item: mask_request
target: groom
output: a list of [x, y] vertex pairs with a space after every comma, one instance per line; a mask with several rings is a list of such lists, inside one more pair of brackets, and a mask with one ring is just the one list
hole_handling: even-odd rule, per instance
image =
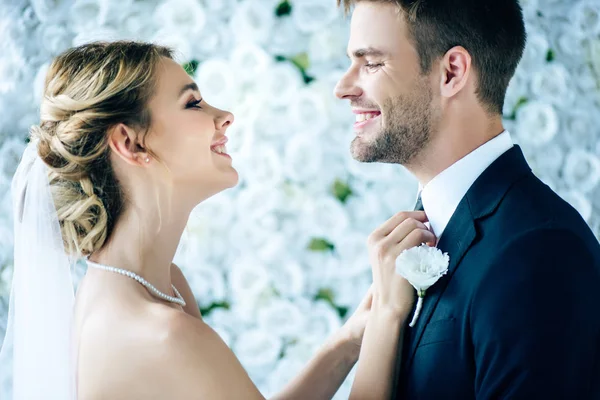
[[348, 99], [357, 117], [351, 151], [358, 161], [402, 164], [417, 177], [422, 186], [417, 207], [425, 209], [440, 249], [450, 254], [449, 272], [428, 291], [421, 315], [415, 328], [407, 328], [396, 372], [394, 398], [407, 400], [431, 399], [600, 399], [600, 245], [578, 213], [532, 174], [522, 152], [502, 125], [502, 111], [506, 88], [522, 56], [526, 36], [521, 8], [516, 0], [339, 0], [347, 9], [354, 8], [348, 49], [351, 65], [334, 90], [339, 98]]

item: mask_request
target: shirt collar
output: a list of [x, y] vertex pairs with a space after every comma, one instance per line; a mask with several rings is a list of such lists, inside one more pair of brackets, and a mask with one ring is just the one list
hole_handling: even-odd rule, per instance
[[513, 146], [513, 142], [508, 130], [504, 132], [487, 142], [464, 157], [439, 174], [423, 187], [419, 184], [419, 191], [425, 211], [427, 215], [432, 229], [435, 235], [440, 238], [460, 202], [477, 178], [499, 157]]

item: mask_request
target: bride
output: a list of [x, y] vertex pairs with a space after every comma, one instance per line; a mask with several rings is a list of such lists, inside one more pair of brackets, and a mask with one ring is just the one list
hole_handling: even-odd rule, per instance
[[[228, 127], [234, 122], [233, 114], [211, 107], [202, 97], [198, 87], [165, 47], [135, 42], [91, 43], [68, 50], [54, 60], [47, 75], [40, 125], [32, 128], [30, 142], [14, 177], [12, 190], [15, 222], [15, 266], [7, 333], [0, 355], [0, 378], [13, 399], [263, 399], [230, 349], [203, 321], [186, 279], [172, 260], [192, 209], [207, 198], [237, 184], [238, 176], [226, 149]], [[393, 370], [402, 330], [413, 303], [413, 288], [394, 272], [395, 259], [404, 249], [435, 240], [424, 225], [424, 213], [398, 213], [369, 237], [369, 252], [373, 270], [373, 286], [359, 307], [342, 328], [327, 341], [299, 375], [275, 397], [281, 399], [331, 399], [361, 354], [351, 398], [389, 398]], [[69, 268], [80, 257], [85, 257], [89, 267], [74, 297]]]

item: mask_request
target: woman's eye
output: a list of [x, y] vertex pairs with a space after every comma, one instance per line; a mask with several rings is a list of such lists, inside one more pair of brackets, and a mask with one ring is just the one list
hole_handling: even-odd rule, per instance
[[202, 99], [198, 99], [200, 100], [195, 100], [188, 103], [187, 102], [186, 108], [196, 108], [201, 109], [200, 104], [202, 101]]

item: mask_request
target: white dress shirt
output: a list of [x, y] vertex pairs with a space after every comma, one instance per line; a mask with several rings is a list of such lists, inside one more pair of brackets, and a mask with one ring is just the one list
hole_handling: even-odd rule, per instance
[[420, 192], [423, 207], [428, 217], [431, 229], [439, 240], [460, 202], [477, 179], [485, 170], [490, 165], [505, 152], [513, 147], [513, 142], [508, 130], [504, 132], [494, 138], [473, 151], [440, 173], [422, 188]]

